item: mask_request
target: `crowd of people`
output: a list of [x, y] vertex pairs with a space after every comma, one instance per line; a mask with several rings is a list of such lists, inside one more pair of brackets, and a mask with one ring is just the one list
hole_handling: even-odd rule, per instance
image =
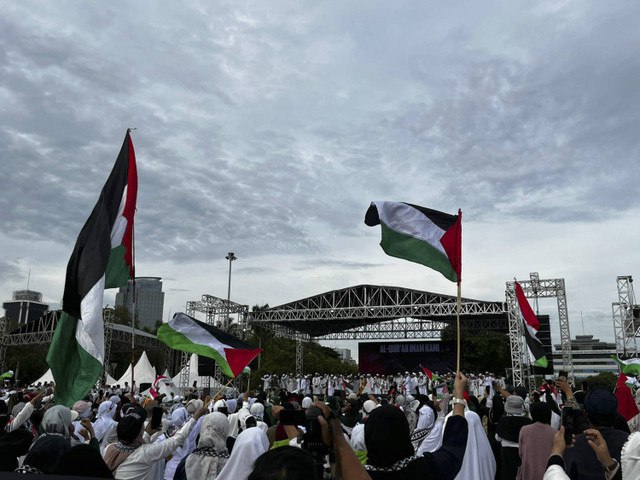
[[55, 390], [49, 385], [21, 388], [11, 385], [0, 393], [0, 471], [30, 474], [55, 474], [124, 479], [209, 479], [232, 480], [341, 478], [346, 479], [450, 479], [473, 480], [640, 479], [640, 434], [636, 425], [619, 415], [619, 397], [606, 389], [576, 390], [563, 376], [532, 391], [510, 385], [488, 372], [483, 375], [407, 373], [388, 376], [376, 375], [264, 375], [262, 389], [240, 393], [232, 390], [206, 396], [192, 390], [182, 395], [143, 396], [127, 385], [96, 389], [70, 407], [55, 404]]

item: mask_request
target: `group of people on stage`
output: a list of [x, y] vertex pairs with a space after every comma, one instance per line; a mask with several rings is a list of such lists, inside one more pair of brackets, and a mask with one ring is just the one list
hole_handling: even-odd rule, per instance
[[126, 479], [251, 479], [455, 479], [468, 480], [640, 479], [640, 434], [635, 420], [620, 415], [629, 410], [624, 398], [635, 401], [625, 385], [615, 394], [605, 389], [576, 390], [563, 378], [547, 382], [531, 392], [520, 386], [513, 388], [489, 372], [481, 375], [445, 374], [428, 377], [418, 372], [393, 375], [264, 375], [262, 390], [209, 397], [190, 391], [183, 395], [168, 394], [153, 398], [119, 386], [95, 390], [69, 408], [55, 403], [55, 393], [48, 384], [41, 388], [14, 388], [0, 393], [0, 470], [36, 474], [54, 474]]
[[[271, 374], [266, 374], [261, 377], [263, 383], [262, 387], [265, 392], [272, 392], [282, 390], [310, 395], [320, 395], [333, 396], [335, 391], [341, 391], [377, 395], [388, 394], [389, 392], [406, 394], [416, 392], [422, 395], [427, 395], [435, 388], [441, 388], [453, 379], [453, 373], [441, 375], [429, 376], [424, 372], [406, 372], [399, 372], [393, 375], [375, 374], [358, 375], [326, 374], [301, 374], [287, 373], [279, 375]], [[504, 389], [505, 383], [503, 378], [495, 377], [493, 373], [485, 372], [485, 374], [471, 374], [468, 379], [468, 391], [475, 396], [481, 396], [487, 387], [493, 393], [493, 382], [497, 381]]]

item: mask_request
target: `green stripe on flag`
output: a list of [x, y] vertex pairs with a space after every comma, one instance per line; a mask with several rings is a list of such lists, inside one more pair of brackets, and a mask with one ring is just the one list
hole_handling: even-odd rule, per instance
[[548, 360], [547, 360], [546, 356], [540, 358], [535, 360], [532, 365], [543, 368], [547, 368], [548, 364]]
[[226, 359], [216, 350], [208, 346], [194, 343], [182, 333], [178, 332], [165, 323], [161, 325], [157, 332], [157, 338], [164, 343], [176, 350], [192, 353], [214, 359], [218, 364], [223, 373], [230, 378], [234, 376]]
[[123, 244], [113, 248], [111, 251], [105, 273], [105, 288], [113, 288], [126, 286], [131, 277], [130, 270], [130, 266], [126, 264], [125, 257], [126, 250]]
[[423, 240], [407, 235], [399, 233], [381, 222], [381, 228], [382, 236], [380, 245], [388, 255], [419, 263], [438, 271], [451, 281], [456, 282], [457, 276], [451, 265], [451, 262], [445, 254]]
[[80, 347], [76, 339], [76, 331], [78, 324], [78, 320], [63, 312], [58, 322], [47, 356], [47, 362], [52, 371], [56, 382], [55, 397], [56, 403], [71, 408], [74, 403], [85, 396], [95, 384], [102, 372], [102, 365], [97, 359]]

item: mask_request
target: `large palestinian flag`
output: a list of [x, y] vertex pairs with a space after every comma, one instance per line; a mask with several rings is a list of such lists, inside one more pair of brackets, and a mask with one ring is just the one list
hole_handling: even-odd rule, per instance
[[254, 348], [224, 331], [213, 326], [197, 320], [183, 313], [176, 313], [171, 321], [162, 325], [157, 331], [157, 338], [170, 347], [174, 349], [195, 354], [214, 359], [226, 376], [233, 378], [239, 375], [250, 362], [259, 355], [262, 350], [258, 348]]
[[541, 341], [536, 337], [540, 327], [539, 321], [533, 310], [527, 300], [520, 284], [516, 280], [515, 285], [515, 293], [522, 319], [524, 323], [524, 333], [531, 363], [536, 366], [545, 368], [549, 365]]
[[382, 233], [380, 246], [388, 255], [419, 263], [438, 271], [451, 281], [460, 283], [461, 279], [462, 257], [462, 238], [461, 211], [456, 216], [423, 207], [405, 203], [385, 201], [373, 201], [365, 215], [365, 225], [372, 226], [381, 225]]
[[95, 206], [80, 233], [68, 264], [67, 269], [61, 317], [56, 328], [47, 357], [47, 362], [52, 371], [56, 386], [56, 403], [69, 406], [86, 395], [101, 375], [104, 359], [103, 302], [104, 289], [125, 286], [134, 273], [133, 258], [133, 225], [137, 194], [137, 174], [134, 148], [128, 131], [120, 152]]

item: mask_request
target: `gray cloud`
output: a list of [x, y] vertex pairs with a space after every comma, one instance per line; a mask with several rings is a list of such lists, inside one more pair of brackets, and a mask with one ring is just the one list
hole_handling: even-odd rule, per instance
[[[638, 5], [566, 4], [471, 2], [437, 7], [427, 2], [409, 2], [391, 10], [386, 3], [293, 5], [287, 2], [215, 5], [194, 1], [179, 5], [159, 5], [146, 1], [127, 6], [126, 16], [119, 5], [32, 4], [28, 1], [9, 5], [0, 19], [1, 108], [0, 129], [0, 219], [8, 238], [34, 242], [46, 239], [71, 248], [108, 175], [127, 127], [139, 127], [133, 136], [138, 158], [140, 185], [137, 219], [137, 255], [150, 265], [164, 260], [180, 265], [210, 261], [212, 254], [232, 248], [259, 266], [239, 268], [238, 274], [274, 274], [273, 266], [259, 260], [274, 255], [301, 275], [318, 268], [363, 271], [381, 266], [365, 258], [337, 258], [333, 251], [371, 240], [362, 219], [371, 199], [405, 200], [452, 212], [461, 206], [468, 222], [495, 222], [505, 218], [555, 223], [562, 227], [570, 222], [595, 223], [636, 209], [630, 195], [640, 174], [637, 137], [640, 94], [636, 85], [640, 73]], [[5, 258], [17, 258], [22, 253], [12, 249]], [[5, 260], [0, 269], [10, 272], [11, 264]], [[167, 277], [184, 280], [167, 271]]]

